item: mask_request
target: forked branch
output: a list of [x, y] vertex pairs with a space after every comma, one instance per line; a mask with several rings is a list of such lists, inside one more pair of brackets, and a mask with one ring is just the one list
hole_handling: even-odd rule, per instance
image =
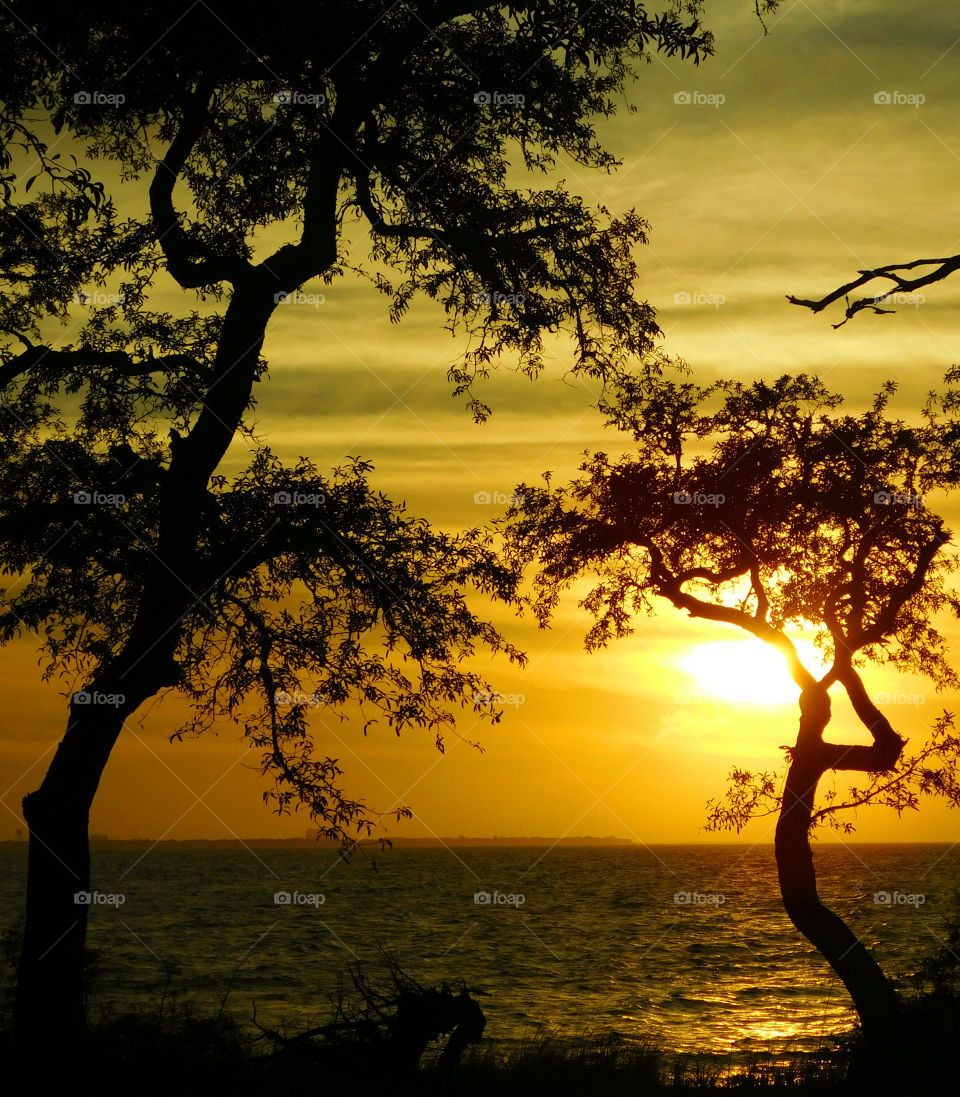
[[[794, 304], [807, 307], [817, 314], [841, 298], [846, 300], [845, 319], [831, 326], [839, 328], [860, 311], [868, 309], [878, 314], [887, 314], [896, 311], [879, 307], [895, 294], [908, 294], [924, 287], [943, 280], [960, 268], [960, 254], [945, 258], [919, 259], [908, 263], [892, 264], [872, 269], [863, 269], [858, 272], [859, 277], [837, 288], [819, 300], [803, 299], [793, 295], [787, 295], [787, 300]], [[849, 295], [856, 290], [876, 279], [888, 280], [893, 284], [882, 292], [873, 296], [862, 296], [851, 301]], [[936, 268], [914, 277], [905, 277], [904, 272], [930, 266]]]

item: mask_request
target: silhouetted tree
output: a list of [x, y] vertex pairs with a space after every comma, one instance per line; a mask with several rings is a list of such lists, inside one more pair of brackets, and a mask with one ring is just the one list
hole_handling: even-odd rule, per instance
[[[842, 808], [877, 802], [905, 811], [925, 792], [960, 802], [956, 767], [960, 744], [946, 715], [920, 753], [903, 757], [904, 741], [865, 689], [860, 670], [872, 664], [925, 675], [939, 688], [959, 684], [934, 617], [942, 611], [960, 612], [960, 598], [948, 581], [956, 566], [942, 521], [928, 506], [929, 495], [956, 488], [960, 474], [959, 372], [954, 371], [942, 396], [932, 396], [916, 424], [891, 417], [887, 407], [895, 387], [887, 383], [864, 414], [840, 414], [841, 399], [810, 376], [782, 377], [773, 384], [722, 382], [706, 387], [670, 379], [646, 386], [627, 383], [609, 409], [610, 422], [633, 437], [636, 451], [615, 460], [596, 452], [580, 467], [586, 476], [562, 488], [521, 486], [506, 525], [518, 561], [536, 563], [535, 593], [529, 597], [543, 626], [549, 622], [563, 590], [589, 574], [600, 579], [581, 603], [596, 619], [585, 641], [590, 650], [633, 631], [633, 617], [662, 599], [691, 616], [742, 629], [780, 651], [799, 690], [799, 730], [782, 787], [774, 775], [734, 771], [727, 801], [710, 805], [710, 825], [736, 827], [776, 805], [775, 852], [784, 907], [795, 926], [818, 948], [848, 988], [869, 1039], [888, 1036], [899, 1012], [895, 991], [868, 950], [819, 897], [808, 833], [818, 823], [835, 821]], [[869, 745], [828, 743], [823, 737], [831, 716], [830, 689], [840, 686], [872, 740]], [[818, 677], [802, 660], [791, 637], [799, 629], [812, 629], [828, 669]], [[868, 774], [864, 786], [816, 798], [822, 776], [847, 772]]]
[[[633, 245], [644, 240], [645, 223], [634, 211], [613, 219], [563, 187], [526, 189], [522, 175], [551, 170], [561, 158], [604, 171], [617, 163], [598, 141], [593, 121], [612, 112], [636, 68], [653, 50], [698, 62], [712, 47], [689, 2], [654, 15], [630, 0], [590, 5], [571, 0], [504, 5], [456, 0], [331, 0], [271, 11], [242, 0], [153, 2], [119, 8], [13, 2], [0, 8], [4, 68], [0, 77], [0, 332], [0, 559], [12, 581], [0, 618], [0, 639], [37, 632], [49, 675], [77, 675], [66, 730], [40, 788], [23, 801], [30, 832], [27, 913], [16, 1009], [19, 1038], [75, 1035], [82, 1026], [81, 967], [87, 910], [74, 896], [89, 889], [88, 814], [103, 770], [126, 719], [159, 690], [177, 690], [194, 703], [183, 734], [231, 717], [260, 748], [281, 811], [302, 802], [328, 835], [369, 825], [370, 813], [341, 789], [337, 760], [315, 755], [306, 716], [312, 703], [365, 706], [397, 727], [448, 728], [461, 704], [495, 717], [478, 677], [461, 660], [479, 646], [521, 657], [464, 599], [467, 586], [509, 602], [516, 582], [482, 534], [441, 535], [374, 490], [360, 459], [325, 475], [306, 459], [288, 468], [257, 439], [247, 417], [267, 367], [261, 353], [268, 321], [281, 301], [314, 279], [330, 285], [350, 273], [371, 279], [397, 320], [418, 294], [440, 303], [450, 329], [470, 333], [471, 348], [449, 377], [478, 419], [488, 412], [471, 387], [502, 357], [534, 376], [542, 365], [544, 335], [565, 332], [573, 339], [573, 370], [603, 381], [643, 361], [656, 372], [654, 312], [634, 295]], [[255, 452], [247, 470], [230, 480], [217, 470], [238, 438]], [[150, 305], [173, 287], [186, 295], [178, 316]], [[346, 242], [369, 235], [369, 259], [353, 259]]]

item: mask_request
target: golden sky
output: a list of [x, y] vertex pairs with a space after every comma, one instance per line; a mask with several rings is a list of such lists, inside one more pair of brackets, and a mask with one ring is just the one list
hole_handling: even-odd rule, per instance
[[[637, 110], [605, 125], [603, 132], [624, 165], [609, 177], [564, 167], [569, 186], [616, 213], [634, 207], [651, 222], [651, 244], [639, 250], [640, 292], [657, 308], [668, 352], [686, 359], [699, 377], [772, 378], [784, 371], [814, 371], [858, 406], [889, 377], [901, 382], [896, 410], [909, 413], [960, 354], [960, 278], [929, 289], [922, 307], [902, 307], [895, 316], [860, 316], [835, 332], [826, 317], [787, 304], [786, 293], [818, 297], [866, 266], [956, 253], [960, 134], [955, 87], [960, 50], [960, 10], [949, 0], [902, 6], [885, 0], [786, 0], [765, 38], [747, 0], [708, 3], [707, 23], [717, 32], [717, 54], [700, 67], [655, 58], [632, 91]], [[407, 835], [616, 835], [648, 843], [701, 841], [705, 800], [721, 792], [730, 765], [771, 768], [795, 733], [795, 703], [762, 662], [763, 646], [730, 630], [665, 610], [638, 622], [637, 635], [589, 657], [581, 649], [588, 620], [569, 597], [549, 633], [504, 617], [498, 623], [531, 656], [526, 670], [494, 665], [495, 686], [518, 699], [496, 727], [460, 725], [460, 734], [483, 741], [484, 754], [451, 737], [442, 756], [429, 736], [370, 731], [317, 712], [318, 742], [343, 760], [349, 791], [385, 811], [405, 802], [416, 817], [389, 832]], [[566, 477], [586, 447], [620, 450], [622, 441], [602, 428], [586, 384], [562, 380], [564, 346], [558, 345], [556, 368], [535, 383], [505, 370], [480, 394], [495, 408], [491, 422], [477, 427], [450, 393], [445, 373], [463, 347], [443, 331], [441, 310], [422, 303], [400, 327], [388, 324], [382, 297], [364, 283], [303, 287], [326, 297], [321, 305], [283, 305], [270, 324], [265, 352], [272, 366], [255, 415], [262, 435], [284, 459], [306, 454], [323, 467], [355, 454], [374, 461], [376, 485], [445, 529], [484, 523], [505, 508], [474, 503], [475, 492], [504, 493], [549, 468]], [[228, 726], [219, 736], [169, 745], [176, 702], [164, 703], [130, 721], [105, 774], [90, 826], [113, 837], [301, 836], [306, 817], [276, 818], [262, 802], [255, 756]], [[39, 677], [33, 645], [25, 640], [5, 650], [1, 672], [7, 731], [0, 749], [0, 838], [20, 827], [19, 798], [38, 783], [66, 720], [65, 697]], [[922, 682], [885, 673], [868, 676], [870, 691], [891, 696], [885, 708], [900, 733], [918, 742], [940, 709], [958, 703]], [[958, 823], [933, 803], [903, 821], [880, 808], [860, 813], [857, 838], [870, 841], [954, 841]], [[860, 734], [837, 702], [833, 739]], [[753, 823], [745, 838], [772, 841], [772, 820]], [[744, 701], [752, 676], [764, 684], [765, 704]], [[161, 303], [175, 310], [190, 304], [171, 290]], [[230, 456], [236, 468], [244, 461], [242, 445]]]

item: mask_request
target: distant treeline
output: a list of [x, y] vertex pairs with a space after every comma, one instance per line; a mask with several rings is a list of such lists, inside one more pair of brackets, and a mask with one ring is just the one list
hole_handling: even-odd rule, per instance
[[[183, 849], [302, 848], [338, 849], [341, 845], [337, 841], [313, 836], [300, 838], [203, 839], [165, 840], [155, 842], [149, 838], [127, 839], [113, 839], [94, 835], [89, 842], [94, 848], [140, 848], [144, 846]], [[561, 838], [539, 837], [461, 837], [454, 838], [396, 838], [389, 840], [392, 846], [401, 848], [486, 847], [631, 847], [639, 844], [631, 840], [614, 837], [569, 837]], [[0, 840], [0, 849], [27, 845], [25, 838], [20, 840]], [[380, 848], [380, 839], [365, 839], [354, 844], [366, 848]]]

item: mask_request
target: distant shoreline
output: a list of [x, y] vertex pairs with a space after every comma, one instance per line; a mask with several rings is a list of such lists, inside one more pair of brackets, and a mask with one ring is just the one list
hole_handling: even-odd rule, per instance
[[[720, 846], [772, 846], [772, 843], [726, 842], [667, 842], [647, 843], [613, 837], [596, 838], [587, 836], [569, 838], [531, 837], [460, 837], [453, 838], [419, 838], [401, 837], [390, 839], [389, 843], [395, 849], [483, 848], [498, 849], [525, 848], [547, 849], [558, 848], [597, 849], [658, 849], [697, 848], [708, 849]], [[154, 840], [149, 838], [117, 839], [94, 836], [90, 840], [91, 848], [127, 850], [150, 848], [222, 851], [250, 849], [314, 849], [333, 851], [340, 849], [340, 844], [333, 840], [302, 837], [282, 838], [175, 839]], [[956, 844], [947, 841], [883, 842], [824, 842], [819, 846], [849, 845], [885, 847], [949, 847]], [[19, 839], [0, 839], [0, 850], [27, 849], [26, 837]], [[367, 850], [380, 850], [380, 839], [362, 839], [355, 846]]]
[[[645, 848], [642, 843], [613, 837], [596, 838], [590, 837], [561, 838], [539, 837], [461, 837], [454, 838], [419, 838], [399, 837], [386, 840], [395, 848], [441, 848], [452, 847], [513, 848], [517, 847], [534, 848], [562, 847], [567, 848]], [[155, 847], [211, 849], [280, 848], [337, 850], [342, 846], [335, 840], [318, 838], [166, 839], [155, 841], [149, 838], [115, 839], [92, 836], [89, 842], [93, 848], [111, 848], [126, 849], [146, 847]], [[370, 838], [358, 841], [355, 845], [365, 849], [380, 849], [381, 839]], [[0, 848], [27, 846], [27, 839], [0, 840]]]

